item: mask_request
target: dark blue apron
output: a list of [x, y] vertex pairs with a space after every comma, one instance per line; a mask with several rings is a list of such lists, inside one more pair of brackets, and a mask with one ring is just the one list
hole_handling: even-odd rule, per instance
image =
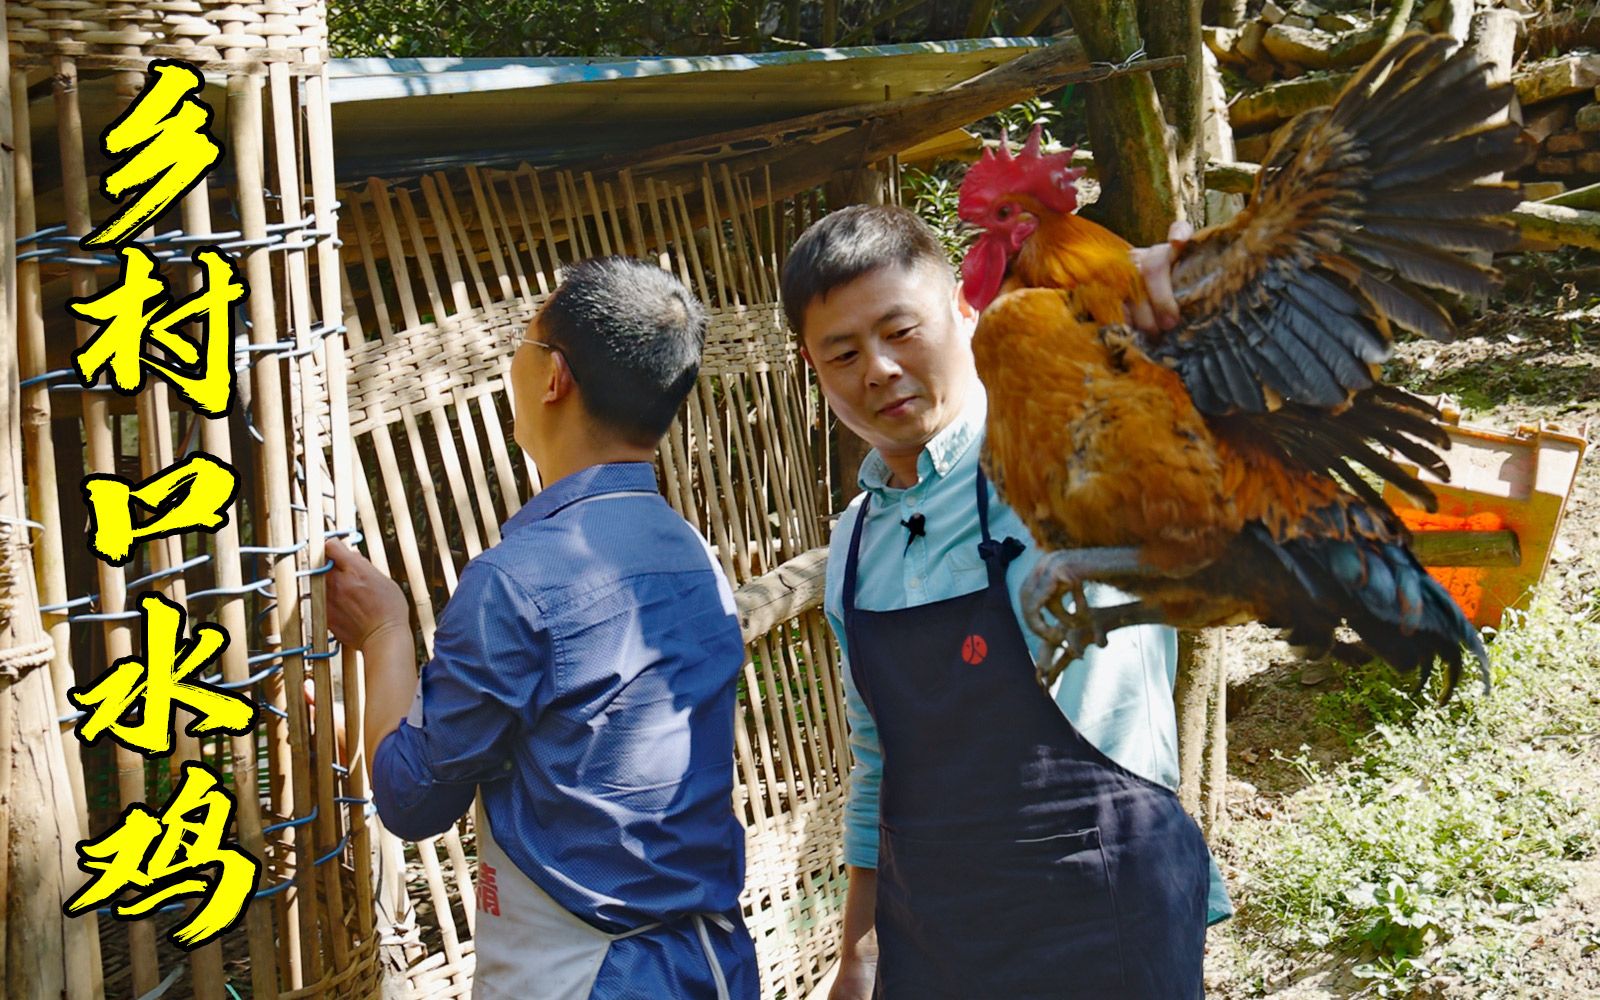
[[897, 611], [869, 612], [854, 607], [859, 551], [870, 499], [864, 500], [851, 539], [844, 580], [844, 616], [853, 678], [877, 725], [883, 758], [876, 924], [880, 952], [877, 995], [885, 1000], [1060, 998], [1191, 1000], [1201, 997], [1209, 867], [1203, 836], [1170, 790], [1122, 768], [1084, 738], [1040, 687], [1005, 581], [1006, 567], [1024, 548], [1014, 537], [995, 542], [989, 535], [987, 482], [980, 471], [977, 483], [982, 555], [989, 585], [976, 593]]

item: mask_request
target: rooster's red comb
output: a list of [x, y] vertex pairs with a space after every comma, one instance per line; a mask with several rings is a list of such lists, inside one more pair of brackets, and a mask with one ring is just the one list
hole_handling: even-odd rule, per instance
[[1009, 194], [1030, 194], [1054, 212], [1070, 213], [1077, 208], [1076, 180], [1084, 175], [1085, 170], [1071, 166], [1072, 149], [1054, 154], [1042, 154], [1040, 148], [1042, 126], [1036, 125], [1021, 150], [1013, 155], [1003, 135], [998, 151], [986, 150], [978, 162], [969, 168], [959, 192], [958, 212], [963, 221], [980, 223], [995, 201]]

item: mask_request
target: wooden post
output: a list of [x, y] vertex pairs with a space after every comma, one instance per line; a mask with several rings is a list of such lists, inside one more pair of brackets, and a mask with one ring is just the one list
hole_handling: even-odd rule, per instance
[[[1134, 244], [1153, 244], [1165, 238], [1177, 208], [1176, 163], [1166, 136], [1166, 126], [1153, 80], [1143, 73], [1122, 76], [1088, 85], [1088, 119], [1090, 138], [1100, 166], [1102, 197], [1088, 212]], [[1084, 49], [1090, 60], [1119, 64], [1130, 58], [1141, 46], [1135, 0], [1069, 0], [1067, 4]]]
[[1204, 221], [1203, 144], [1202, 96], [1205, 84], [1203, 52], [1208, 52], [1201, 40], [1201, 0], [1144, 0], [1140, 4], [1141, 26], [1148, 54], [1155, 57], [1184, 56], [1183, 65], [1158, 71], [1152, 75], [1163, 115], [1170, 128], [1176, 171], [1174, 179], [1181, 215], [1198, 226]]
[[[824, 191], [829, 211], [834, 211], [852, 204], [882, 205], [885, 201], [885, 178], [881, 172], [869, 166], [837, 173], [827, 183]], [[835, 463], [831, 478], [838, 494], [834, 501], [840, 511], [859, 492], [857, 473], [870, 448], [866, 442], [841, 423], [836, 421], [834, 447], [830, 449]]]
[[93, 915], [69, 923], [60, 906], [82, 880], [75, 863], [75, 846], [82, 836], [56, 717], [56, 705], [49, 667], [55, 645], [44, 631], [38, 604], [21, 455], [21, 416], [18, 363], [12, 98], [26, 101], [26, 93], [12, 95], [7, 29], [0, 17], [0, 193], [0, 321], [0, 478], [0, 902], [0, 994], [12, 997], [93, 997], [94, 972], [85, 965], [84, 934], [93, 932]]

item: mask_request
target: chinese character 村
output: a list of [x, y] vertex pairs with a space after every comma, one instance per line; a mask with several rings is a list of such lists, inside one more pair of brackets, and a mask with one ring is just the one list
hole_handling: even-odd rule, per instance
[[[212, 247], [196, 251], [193, 262], [204, 270], [202, 289], [183, 302], [172, 306], [167, 286], [155, 273], [156, 260], [140, 246], [123, 248], [120, 281], [95, 297], [69, 301], [68, 308], [77, 315], [95, 323], [99, 329], [72, 355], [83, 385], [91, 385], [103, 369], [110, 368], [112, 384], [123, 394], [133, 395], [143, 387], [145, 367], [171, 384], [186, 401], [207, 416], [227, 414], [232, 402], [234, 382], [231, 358], [233, 304], [248, 293], [233, 262]], [[174, 326], [196, 319], [201, 347], [175, 332]], [[147, 341], [160, 348], [187, 368], [176, 367], [144, 352]]]

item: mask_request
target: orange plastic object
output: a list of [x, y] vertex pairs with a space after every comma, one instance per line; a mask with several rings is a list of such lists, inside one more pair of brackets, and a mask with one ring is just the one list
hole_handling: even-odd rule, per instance
[[1405, 495], [1387, 485], [1384, 496], [1412, 531], [1445, 530], [1488, 531], [1510, 529], [1516, 533], [1523, 558], [1518, 566], [1431, 568], [1430, 573], [1450, 591], [1475, 626], [1499, 626], [1505, 609], [1525, 606], [1531, 590], [1543, 576], [1580, 461], [1587, 447], [1585, 426], [1574, 436], [1554, 426], [1519, 426], [1514, 433], [1460, 424], [1458, 412], [1445, 401], [1440, 401], [1453, 447], [1444, 455], [1452, 476], [1446, 485], [1424, 471], [1418, 476], [1433, 487], [1440, 503], [1434, 514], [1412, 507]]

